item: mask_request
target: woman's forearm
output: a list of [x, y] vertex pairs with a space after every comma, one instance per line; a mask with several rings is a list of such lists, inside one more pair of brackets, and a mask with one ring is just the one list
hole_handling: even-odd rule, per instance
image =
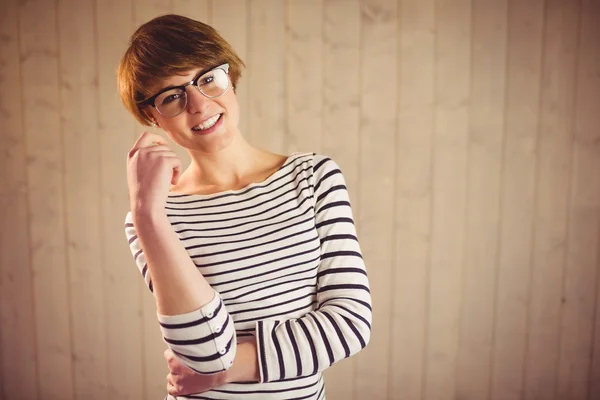
[[214, 296], [213, 290], [194, 264], [174, 231], [164, 212], [157, 212], [138, 210], [133, 213], [133, 222], [142, 247], [156, 298], [158, 313], [164, 315], [177, 315], [187, 313], [198, 309], [210, 302]]

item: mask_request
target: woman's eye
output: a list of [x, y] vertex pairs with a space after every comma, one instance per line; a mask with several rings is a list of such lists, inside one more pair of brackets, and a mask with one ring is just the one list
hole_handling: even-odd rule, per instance
[[172, 102], [175, 101], [180, 98], [180, 95], [178, 94], [172, 94], [163, 99], [162, 104], [167, 104]]
[[203, 85], [210, 84], [214, 79], [212, 75], [211, 76], [205, 77], [201, 79], [200, 84]]

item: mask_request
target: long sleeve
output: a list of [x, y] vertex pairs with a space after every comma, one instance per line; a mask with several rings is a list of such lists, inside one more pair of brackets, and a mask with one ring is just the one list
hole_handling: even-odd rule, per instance
[[[215, 290], [213, 300], [199, 309], [186, 314], [169, 316], [157, 314], [164, 341], [183, 363], [198, 373], [207, 374], [216, 373], [228, 369], [232, 365], [236, 350], [236, 334], [233, 321], [226, 308], [219, 294]], [[131, 213], [128, 213], [125, 223], [126, 234], [133, 257], [148, 287], [152, 291], [153, 289], [145, 258], [132, 221]]]
[[316, 155], [313, 163], [315, 218], [316, 227], [321, 244], [321, 256], [317, 276], [317, 308], [300, 318], [279, 321], [270, 319], [258, 321], [256, 327], [261, 381], [266, 382], [311, 375], [323, 370], [335, 363], [356, 353], [369, 343], [372, 314], [370, 290], [366, 271], [356, 233], [348, 194], [343, 176], [338, 166], [332, 160]]

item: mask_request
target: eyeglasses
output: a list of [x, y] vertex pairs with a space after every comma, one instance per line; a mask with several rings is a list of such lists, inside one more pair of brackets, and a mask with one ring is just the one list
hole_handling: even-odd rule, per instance
[[192, 85], [196, 87], [202, 94], [208, 98], [216, 98], [222, 95], [229, 89], [230, 83], [228, 76], [229, 64], [224, 64], [207, 71], [203, 71], [193, 80], [181, 86], [174, 86], [168, 87], [160, 91], [148, 99], [138, 102], [138, 105], [149, 105], [155, 108], [162, 115], [168, 118], [172, 118], [180, 114], [186, 109], [188, 96], [186, 90], [187, 86]]

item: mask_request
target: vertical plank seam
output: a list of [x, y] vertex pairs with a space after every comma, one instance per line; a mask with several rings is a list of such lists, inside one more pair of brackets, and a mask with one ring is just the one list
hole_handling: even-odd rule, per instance
[[[600, 285], [600, 262], [600, 223], [597, 228], [598, 230], [598, 241], [596, 251], [596, 258], [595, 262], [596, 268], [596, 276], [594, 280], [594, 298], [592, 318], [592, 325], [589, 357], [590, 359], [587, 376], [588, 390], [586, 398], [588, 400], [593, 400], [595, 386], [593, 380], [595, 375], [593, 375], [597, 362], [595, 355], [596, 351], [596, 341], [598, 318], [598, 302], [600, 299], [599, 293]], [[600, 11], [600, 6], [597, 2], [595, 11], [589, 1], [585, 1], [579, 12], [583, 15], [587, 14], [583, 12], [587, 5], [591, 7], [590, 14]], [[598, 57], [600, 56], [600, 52], [597, 51], [595, 54], [593, 71], [600, 72], [600, 68], [598, 68], [600, 61]], [[584, 27], [584, 22], [581, 22], [580, 33], [583, 37]], [[587, 31], [588, 35], [593, 37], [594, 29], [591, 33]], [[596, 41], [598, 41], [598, 36], [596, 36]], [[600, 79], [595, 82], [599, 83]]]
[[323, 155], [323, 145], [324, 119], [325, 111], [324, 113], [325, 99], [325, 75], [324, 71], [325, 65], [325, 42], [324, 31], [325, 27], [324, 14], [324, 0], [319, 0], [320, 17], [320, 27], [319, 25], [320, 33], [320, 39], [319, 43], [321, 47], [320, 50], [320, 65], [321, 83], [320, 88], [321, 92], [320, 101], [321, 101], [319, 109], [320, 127], [320, 131], [318, 136], [317, 145], [317, 149], [312, 150], [319, 153]]
[[525, 345], [523, 353], [523, 357], [521, 387], [521, 400], [526, 400], [527, 392], [526, 385], [529, 374], [528, 360], [531, 340], [530, 335], [533, 291], [533, 279], [535, 274], [534, 267], [536, 260], [536, 256], [535, 252], [537, 240], [537, 223], [538, 219], [537, 215], [539, 195], [539, 181], [541, 165], [540, 161], [541, 157], [540, 151], [542, 123], [541, 118], [542, 106], [544, 102], [543, 95], [543, 85], [545, 81], [546, 75], [544, 67], [544, 61], [546, 57], [546, 49], [547, 21], [548, 7], [547, 0], [542, 0], [542, 15], [539, 17], [542, 19], [541, 46], [539, 65], [540, 74], [539, 79], [537, 113], [537, 125], [534, 152], [535, 156], [534, 188], [533, 199], [534, 215], [532, 219], [531, 235], [529, 261], [529, 271], [526, 289], [527, 303], [525, 327], [526, 325], [525, 340]]
[[284, 42], [282, 55], [283, 57], [283, 80], [282, 78], [284, 100], [283, 103], [283, 129], [281, 133], [283, 137], [282, 149], [287, 156], [291, 151], [291, 144], [292, 140], [290, 140], [291, 133], [290, 120], [289, 116], [292, 108], [290, 104], [291, 101], [288, 80], [291, 75], [288, 70], [290, 63], [289, 58], [293, 56], [293, 52], [289, 46], [290, 41], [288, 37], [292, 34], [291, 19], [290, 0], [285, 0], [283, 3], [283, 42]]
[[[23, 140], [23, 144], [25, 160], [26, 198], [27, 206], [26, 210], [27, 222], [27, 229], [29, 249], [28, 255], [30, 274], [30, 288], [32, 296], [31, 300], [32, 316], [34, 333], [33, 335], [35, 356], [36, 390], [36, 398], [40, 399], [41, 376], [40, 371], [38, 333], [37, 309], [35, 301], [35, 283], [34, 285], [35, 273], [32, 257], [32, 247], [33, 237], [31, 223], [31, 196], [29, 167], [27, 166], [28, 154], [28, 139], [25, 130], [25, 103], [23, 91], [21, 89], [21, 132]], [[21, 14], [23, 3], [14, 0], [14, 6], [16, 6], [16, 14], [17, 36], [19, 59], [19, 83], [21, 88], [24, 88], [24, 83], [21, 52], [23, 48], [21, 38]]]
[[68, 308], [68, 322], [69, 336], [68, 341], [70, 348], [68, 352], [71, 381], [71, 388], [74, 398], [77, 398], [75, 369], [73, 365], [75, 361], [74, 335], [71, 284], [71, 278], [70, 243], [67, 191], [66, 174], [67, 174], [66, 155], [65, 147], [66, 143], [62, 113], [64, 104], [61, 95], [62, 89], [61, 52], [60, 9], [61, 0], [54, 0], [54, 18], [56, 39], [57, 65], [58, 113], [58, 120], [60, 149], [59, 153], [60, 157], [62, 201], [63, 211], [62, 215], [64, 231], [64, 252], [65, 272], [64, 276], [66, 285], [66, 297]]
[[249, 0], [244, 0], [244, 4], [246, 12], [245, 16], [246, 24], [245, 40], [247, 61], [251, 65], [246, 71], [246, 80], [247, 84], [246, 95], [246, 107], [249, 109], [245, 111], [246, 115], [245, 120], [246, 132], [244, 133], [247, 141], [251, 142], [253, 133], [252, 130], [252, 115], [254, 111], [252, 108], [252, 102], [250, 97], [252, 86], [252, 72], [253, 66], [251, 53], [252, 47], [252, 30], [251, 26], [252, 18], [252, 7]]
[[435, 172], [436, 164], [435, 160], [436, 150], [436, 141], [437, 103], [438, 77], [437, 70], [438, 68], [437, 57], [439, 45], [438, 38], [439, 39], [437, 22], [438, 12], [438, 0], [432, 0], [433, 14], [433, 48], [432, 89], [431, 130], [430, 157], [429, 162], [430, 171], [429, 178], [430, 201], [429, 199], [429, 224], [428, 228], [429, 240], [429, 248], [427, 256], [427, 265], [425, 286], [424, 335], [422, 354], [423, 363], [421, 369], [421, 399], [426, 400], [428, 392], [429, 356], [430, 345], [431, 301], [432, 272], [433, 258], [433, 254], [435, 195]]
[[[106, 246], [102, 228], [100, 225], [99, 230], [100, 265], [101, 267], [101, 282], [100, 282], [102, 297], [101, 301], [102, 307], [102, 317], [104, 330], [105, 344], [105, 374], [106, 382], [101, 382], [101, 387], [105, 388], [105, 395], [109, 395], [108, 385], [109, 378], [108, 345], [109, 341], [108, 320], [108, 308], [106, 302], [106, 294], [107, 290], [106, 285], [106, 254], [105, 256]], [[101, 102], [100, 89], [99, 38], [98, 15], [98, 0], [92, 0], [93, 8], [94, 35], [95, 69], [96, 95], [97, 106], [96, 109], [96, 148], [101, 149], [100, 129], [99, 128], [101, 116], [100, 113]], [[105, 193], [102, 176], [103, 167], [103, 152], [98, 150], [97, 161], [99, 166], [98, 171], [98, 188], [100, 194]], [[99, 217], [99, 221], [103, 221], [104, 209], [104, 202], [100, 200], [98, 209]]]
[[283, 70], [283, 77], [282, 82], [283, 86], [282, 90], [283, 100], [283, 118], [282, 125], [278, 128], [282, 129], [283, 138], [280, 150], [285, 149], [286, 156], [290, 153], [291, 133], [289, 122], [290, 122], [290, 101], [289, 79], [290, 75], [289, 68], [289, 57], [293, 54], [290, 49], [290, 31], [291, 27], [290, 22], [291, 18], [290, 13], [290, 0], [286, 0], [283, 4], [283, 48], [283, 65], [279, 65]]
[[594, 378], [593, 374], [597, 361], [595, 357], [596, 349], [596, 342], [595, 338], [598, 333], [597, 329], [598, 317], [598, 302], [600, 298], [599, 292], [600, 286], [600, 273], [597, 272], [600, 270], [600, 223], [597, 228], [598, 230], [598, 237], [599, 239], [597, 244], [596, 259], [595, 266], [596, 264], [596, 274], [594, 286], [594, 293], [593, 318], [591, 337], [591, 343], [589, 355], [590, 360], [587, 377], [588, 387], [588, 392], [586, 398], [588, 400], [595, 400], [591, 397], [594, 395]]
[[490, 343], [490, 357], [488, 381], [487, 399], [492, 399], [495, 367], [497, 314], [498, 314], [498, 299], [500, 272], [501, 251], [503, 244], [502, 240], [504, 207], [504, 199], [506, 168], [507, 129], [508, 109], [509, 74], [510, 58], [509, 44], [510, 38], [509, 30], [510, 0], [506, 0], [505, 14], [504, 51], [504, 69], [503, 102], [502, 133], [501, 144], [500, 165], [497, 218], [498, 223], [497, 230], [496, 245], [495, 264], [494, 283], [492, 301], [492, 313]]
[[568, 82], [573, 86], [572, 103], [568, 132], [566, 132], [569, 136], [568, 163], [567, 167], [569, 172], [568, 176], [566, 210], [565, 227], [565, 237], [563, 257], [561, 271], [561, 292], [559, 314], [557, 326], [558, 330], [558, 335], [557, 339], [558, 349], [554, 371], [554, 397], [556, 398], [560, 389], [559, 381], [563, 346], [563, 334], [564, 310], [566, 306], [566, 283], [568, 271], [569, 259], [569, 255], [571, 211], [573, 200], [573, 179], [574, 153], [577, 149], [574, 145], [575, 141], [576, 121], [576, 109], [578, 101], [579, 63], [580, 58], [578, 57], [580, 49], [581, 33], [581, 0], [577, 0], [573, 3], [568, 4], [577, 7], [577, 30], [575, 48], [574, 75], [573, 79]]
[[[358, 101], [357, 142], [357, 157], [358, 161], [356, 171], [356, 186], [355, 190], [357, 194], [360, 193], [361, 185], [361, 175], [362, 153], [361, 148], [363, 128], [363, 120], [362, 116], [363, 108], [363, 96], [361, 96], [363, 81], [363, 69], [362, 48], [363, 42], [362, 9], [360, 0], [355, 0], [354, 3], [357, 9], [358, 27], [358, 46], [357, 50], [358, 56], [358, 74], [356, 83], [358, 91]], [[361, 229], [361, 221], [362, 217], [360, 195], [355, 196], [356, 206], [356, 214], [355, 221], [357, 232]], [[356, 398], [356, 394], [358, 389], [357, 384], [357, 361], [353, 359], [352, 383], [353, 381], [352, 399]], [[375, 320], [372, 324], [376, 324]]]
[[396, 25], [395, 45], [396, 57], [395, 76], [395, 121], [394, 123], [395, 131], [393, 147], [393, 155], [392, 188], [393, 203], [392, 208], [392, 229], [391, 236], [392, 238], [391, 255], [390, 259], [392, 263], [391, 268], [389, 286], [390, 284], [390, 319], [392, 322], [389, 326], [388, 347], [389, 351], [387, 361], [387, 371], [388, 381], [386, 387], [386, 398], [390, 398], [390, 393], [393, 393], [392, 382], [394, 358], [392, 350], [394, 347], [394, 317], [396, 309], [396, 303], [394, 300], [394, 288], [397, 275], [396, 270], [398, 263], [398, 255], [396, 250], [397, 238], [397, 226], [398, 206], [397, 202], [398, 186], [398, 147], [400, 131], [399, 126], [400, 103], [401, 67], [401, 26], [400, 22], [401, 18], [401, 0], [395, 1], [396, 9], [396, 13], [395, 17]]
[[394, 4], [396, 4], [396, 13], [395, 17], [396, 25], [396, 33], [394, 50], [396, 51], [396, 63], [394, 71], [396, 75], [395, 83], [396, 87], [395, 105], [394, 140], [393, 147], [394, 151], [392, 164], [394, 168], [392, 172], [392, 224], [391, 239], [390, 258], [391, 264], [389, 285], [390, 293], [390, 318], [391, 322], [388, 328], [388, 343], [387, 347], [390, 351], [387, 358], [387, 372], [388, 380], [386, 386], [386, 398], [390, 398], [390, 393], [393, 393], [392, 387], [392, 375], [394, 360], [393, 354], [394, 342], [392, 339], [394, 336], [394, 317], [396, 309], [396, 303], [394, 300], [394, 287], [396, 280], [397, 252], [396, 251], [397, 236], [396, 227], [396, 220], [398, 208], [397, 200], [398, 181], [398, 138], [400, 129], [398, 127], [399, 121], [398, 116], [400, 112], [400, 72], [400, 42], [398, 39], [400, 36], [400, 0], [397, 0]]
[[468, 77], [467, 81], [468, 87], [468, 96], [466, 112], [468, 113], [466, 120], [466, 159], [464, 167], [465, 179], [465, 183], [463, 195], [462, 242], [460, 245], [461, 251], [459, 258], [460, 277], [458, 290], [456, 294], [459, 296], [458, 328], [456, 344], [456, 354], [454, 354], [454, 369], [453, 373], [454, 381], [454, 391], [453, 396], [458, 396], [460, 392], [459, 379], [459, 373], [460, 367], [462, 334], [465, 308], [465, 283], [468, 273], [465, 263], [466, 259], [465, 255], [469, 236], [469, 216], [468, 212], [470, 204], [470, 188], [472, 183], [470, 174], [472, 153], [472, 118], [473, 86], [474, 56], [473, 48], [474, 12], [474, 2], [477, 0], [466, 0], [469, 10], [469, 38], [465, 41], [469, 44], [468, 53]]

